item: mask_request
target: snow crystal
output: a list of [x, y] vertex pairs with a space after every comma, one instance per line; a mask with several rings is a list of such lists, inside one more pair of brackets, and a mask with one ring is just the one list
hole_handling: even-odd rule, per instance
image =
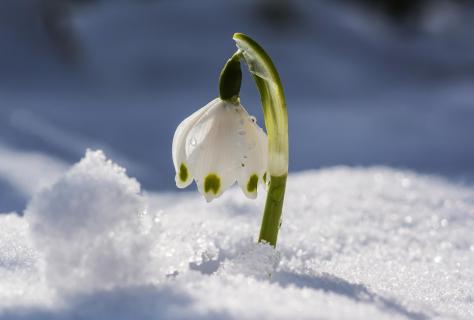
[[112, 287], [141, 283], [146, 276], [146, 272], [150, 249], [147, 239], [142, 233], [142, 226], [140, 217], [147, 209], [137, 181], [126, 176], [125, 170], [108, 160], [101, 151], [87, 151], [86, 156], [51, 187], [44, 190], [35, 196], [26, 210], [25, 217], [30, 222], [32, 237], [35, 245], [45, 258], [46, 278], [51, 287], [70, 291], [79, 290], [104, 289]]
[[258, 243], [256, 244], [251, 244], [250, 248], [247, 248], [234, 259], [224, 261], [221, 267], [218, 271], [218, 274], [223, 275], [243, 275], [263, 280], [265, 279], [269, 279], [276, 269], [280, 261], [279, 252], [269, 244]]
[[0, 308], [21, 304], [29, 306], [34, 305], [44, 305], [49, 303], [48, 295], [48, 291], [42, 282], [42, 278], [39, 271], [40, 263], [37, 253], [34, 249], [29, 233], [28, 222], [14, 213], [9, 214], [0, 214], [0, 224], [1, 228], [0, 237]]

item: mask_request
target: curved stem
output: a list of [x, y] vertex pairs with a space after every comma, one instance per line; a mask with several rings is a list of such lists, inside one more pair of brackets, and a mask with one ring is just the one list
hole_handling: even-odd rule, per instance
[[266, 129], [267, 130], [269, 145], [269, 160], [268, 164], [267, 177], [269, 176], [269, 184], [260, 233], [259, 242], [266, 242], [273, 246], [276, 246], [282, 211], [288, 168], [288, 125], [286, 105], [283, 89], [278, 73], [273, 63], [268, 55], [261, 46], [249, 37], [240, 33], [235, 33], [233, 37], [238, 48], [237, 54], [241, 55], [245, 61], [255, 81], [260, 94]]

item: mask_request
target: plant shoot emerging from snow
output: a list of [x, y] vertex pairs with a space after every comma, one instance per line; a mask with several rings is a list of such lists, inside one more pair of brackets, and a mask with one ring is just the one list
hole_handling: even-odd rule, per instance
[[[256, 198], [258, 185], [269, 186], [259, 240], [275, 246], [279, 229], [288, 168], [288, 136], [287, 115], [283, 89], [277, 72], [270, 58], [256, 42], [247, 36], [237, 33], [233, 38], [236, 42], [238, 50], [228, 61], [222, 70], [219, 83], [219, 96], [184, 120], [177, 128], [173, 140], [172, 153], [174, 166], [176, 171], [176, 183], [179, 188], [187, 187], [194, 179], [198, 189], [204, 196], [208, 202], [218, 197], [237, 181], [246, 196], [250, 198]], [[260, 94], [268, 137], [240, 103], [241, 68], [239, 60], [244, 60], [255, 81]]]

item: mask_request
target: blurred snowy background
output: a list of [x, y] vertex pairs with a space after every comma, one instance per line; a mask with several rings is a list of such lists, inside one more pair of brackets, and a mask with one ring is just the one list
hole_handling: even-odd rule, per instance
[[[170, 152], [173, 130], [183, 118], [216, 96], [218, 74], [224, 62], [235, 51], [231, 35], [236, 31], [247, 33], [256, 39], [271, 53], [284, 81], [289, 112], [291, 153], [290, 170], [295, 171], [338, 165], [387, 165], [472, 181], [474, 174], [474, 40], [474, 9], [469, 1], [370, 1], [286, 1], [282, 0], [238, 1], [185, 1], [1, 0], [0, 9], [0, 211], [21, 210], [32, 193], [82, 157], [87, 147], [102, 149], [137, 178], [146, 190], [174, 190], [174, 182]], [[242, 94], [243, 104], [262, 122], [258, 95], [250, 78], [246, 76]]]

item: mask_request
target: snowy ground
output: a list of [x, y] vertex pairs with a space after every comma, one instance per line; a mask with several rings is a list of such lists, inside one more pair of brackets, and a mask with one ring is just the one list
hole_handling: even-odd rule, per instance
[[239, 190], [233, 189], [209, 205], [195, 192], [165, 193], [144, 193], [135, 179], [128, 177], [123, 169], [107, 160], [102, 152], [88, 152], [84, 159], [60, 177], [54, 185], [36, 193], [29, 202], [23, 218], [13, 213], [0, 216], [0, 319], [290, 319], [473, 319], [474, 311], [474, 188], [455, 184], [441, 178], [381, 167], [363, 168], [339, 167], [290, 175], [281, 232], [277, 252], [266, 246], [254, 244], [259, 225], [263, 196], [254, 201], [246, 199]]

